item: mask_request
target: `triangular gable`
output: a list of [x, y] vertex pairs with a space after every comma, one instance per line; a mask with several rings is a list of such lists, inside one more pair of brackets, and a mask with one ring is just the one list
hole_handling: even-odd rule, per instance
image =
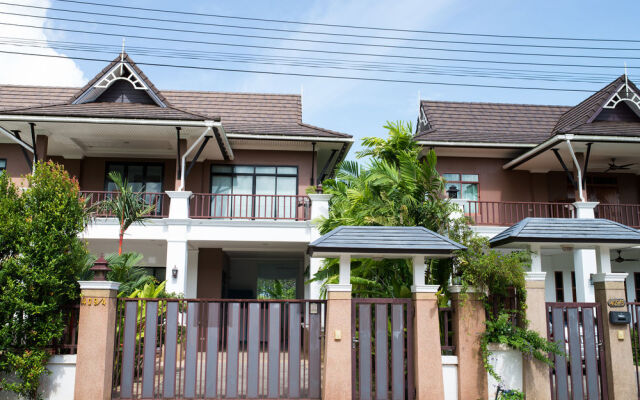
[[129, 83], [134, 90], [144, 91], [153, 102], [160, 107], [166, 107], [170, 105], [166, 99], [155, 87], [127, 54], [124, 53], [115, 59], [74, 95], [71, 100], [71, 104], [79, 104], [90, 103], [95, 101], [116, 82], [121, 81], [125, 81]]
[[640, 116], [640, 90], [624, 75], [622, 75], [599, 91], [590, 96], [579, 104], [569, 110], [560, 117], [554, 129], [552, 134], [563, 133], [571, 131], [579, 126], [593, 122], [604, 110], [613, 110], [622, 101], [631, 108], [636, 115]]

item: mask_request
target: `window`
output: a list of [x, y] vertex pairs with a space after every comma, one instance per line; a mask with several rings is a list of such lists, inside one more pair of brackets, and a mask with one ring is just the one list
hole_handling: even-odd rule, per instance
[[256, 218], [294, 218], [297, 211], [297, 199], [298, 171], [297, 167], [285, 166], [212, 165], [211, 192], [222, 196], [212, 196], [211, 211], [212, 215], [217, 217]]
[[576, 278], [575, 273], [573, 270], [571, 273], [571, 284], [572, 288], [573, 302], [577, 302], [576, 282]]
[[0, 159], [0, 172], [5, 171], [6, 169], [6, 163], [7, 165], [6, 159]]
[[640, 297], [640, 273], [638, 272], [634, 272], [635, 295], [635, 299], [631, 300], [634, 301], [639, 301]]
[[563, 272], [561, 271], [555, 271], [554, 276], [555, 280], [555, 284], [556, 302], [565, 302], [564, 293]]
[[162, 184], [163, 180], [163, 165], [156, 163], [107, 163], [105, 179], [105, 191], [112, 191], [116, 190], [115, 184], [109, 179], [108, 174], [113, 171], [119, 172], [122, 177], [128, 181], [129, 185], [134, 191], [138, 192], [161, 193], [163, 190]]
[[[479, 176], [476, 174], [468, 174], [446, 173], [442, 175], [446, 182], [445, 186], [445, 190], [449, 198], [455, 198], [472, 201], [478, 201], [478, 188]], [[477, 204], [464, 204], [464, 213], [477, 213]]]

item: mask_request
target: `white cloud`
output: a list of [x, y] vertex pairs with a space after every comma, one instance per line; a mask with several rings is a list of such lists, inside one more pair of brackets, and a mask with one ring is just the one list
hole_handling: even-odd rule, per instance
[[[0, 53], [0, 84], [11, 84], [61, 86], [81, 86], [87, 82], [83, 73], [73, 60], [66, 58], [52, 58]], [[4, 25], [0, 25], [0, 40], [5, 41], [5, 44], [0, 44], [0, 50], [18, 52], [24, 52], [48, 55], [64, 55], [49, 47], [34, 47], [14, 46], [6, 44], [6, 38], [15, 38], [41, 41], [45, 41], [49, 35], [42, 28], [46, 23], [44, 19], [9, 15], [4, 14], [2, 18], [4, 23], [26, 24], [40, 27], [39, 29]], [[46, 9], [29, 9], [6, 5], [0, 5], [0, 11], [13, 12], [45, 16]], [[24, 5], [50, 6], [49, 0], [45, 3], [34, 0], [22, 0]]]

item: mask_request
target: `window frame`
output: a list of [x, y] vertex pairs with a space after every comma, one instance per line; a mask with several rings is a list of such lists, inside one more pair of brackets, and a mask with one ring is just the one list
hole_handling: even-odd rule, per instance
[[[565, 302], [564, 283], [564, 271], [554, 271], [554, 278], [555, 292], [556, 302]], [[561, 294], [561, 296], [558, 295]]]
[[[277, 186], [277, 177], [295, 177], [295, 188], [296, 188], [294, 196], [299, 196], [299, 165], [273, 165], [251, 164], [218, 164], [212, 163], [210, 167], [210, 175], [208, 192], [215, 195], [212, 191], [214, 176], [228, 176], [232, 178], [232, 189], [233, 187], [233, 177], [238, 176], [252, 176], [252, 191], [251, 195], [256, 195], [256, 176], [271, 176], [276, 178], [276, 188]], [[278, 174], [277, 172], [277, 168], [296, 168], [296, 174]], [[271, 168], [276, 168], [276, 173], [257, 173], [255, 168], [262, 168], [260, 167]], [[246, 173], [242, 172], [238, 173], [233, 169], [236, 167], [249, 167], [253, 168], [253, 173]], [[229, 167], [233, 170], [230, 172], [214, 172], [214, 167], [222, 167]], [[228, 194], [235, 194], [232, 192]]]
[[[128, 174], [128, 168], [131, 166], [143, 166], [143, 175], [147, 176], [147, 167], [152, 166], [159, 166], [161, 169], [161, 178], [160, 183], [161, 189], [159, 193], [164, 193], [164, 184], [165, 174], [164, 163], [158, 162], [143, 162], [125, 161], [121, 162], [117, 161], [109, 161], [105, 163], [104, 182], [104, 191], [108, 191], [108, 185], [110, 181], [108, 174], [110, 170], [110, 166], [115, 165], [123, 165], [125, 172], [123, 178], [124, 180]], [[154, 192], [146, 192], [146, 180], [144, 186], [145, 191], [139, 193], [156, 193]]]
[[7, 159], [5, 158], [0, 158], [0, 162], [4, 162], [4, 167], [0, 166], [0, 172], [8, 170], [7, 169]]
[[[472, 201], [481, 201], [480, 173], [476, 172], [471, 173], [453, 172], [444, 172], [439, 175], [445, 180], [445, 194], [449, 199], [447, 192], [447, 188], [446, 184], [449, 183], [459, 184], [460, 186], [459, 192], [462, 193], [462, 184], [475, 184], [477, 187], [477, 200], [469, 200]], [[468, 181], [462, 180], [462, 175], [477, 175], [478, 177], [477, 181]], [[454, 175], [452, 174], [459, 175], [460, 180], [452, 180], [450, 181], [445, 178], [444, 179], [444, 175]], [[461, 199], [460, 196], [458, 199]]]

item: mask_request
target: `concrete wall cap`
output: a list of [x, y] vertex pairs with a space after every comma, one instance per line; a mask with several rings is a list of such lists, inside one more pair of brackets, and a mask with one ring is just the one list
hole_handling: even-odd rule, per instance
[[308, 196], [312, 202], [315, 201], [329, 201], [333, 195], [331, 194], [308, 194]]
[[628, 275], [628, 273], [601, 273], [597, 274], [593, 274], [592, 277], [592, 281], [595, 282], [624, 282]]
[[486, 348], [490, 351], [512, 351], [516, 352], [518, 351], [506, 344], [500, 343], [488, 343]]
[[183, 199], [185, 198], [187, 199], [191, 197], [192, 193], [191, 191], [166, 191], [165, 193], [171, 198], [179, 199]]
[[64, 364], [75, 365], [76, 363], [77, 356], [75, 354], [71, 355], [72, 354], [69, 354], [65, 355], [53, 355], [49, 358], [48, 363], [49, 364], [58, 364], [56, 365]]
[[458, 358], [457, 356], [449, 355], [443, 355], [442, 358], [442, 364], [445, 365], [457, 365], [458, 363]]
[[526, 272], [525, 275], [525, 280], [528, 281], [544, 281], [546, 278], [546, 272]]
[[412, 285], [411, 288], [411, 292], [414, 293], [435, 293], [439, 290], [439, 285]]
[[573, 205], [577, 208], [583, 208], [592, 209], [596, 207], [599, 203], [600, 202], [574, 202]]
[[350, 284], [327, 284], [326, 287], [328, 292], [351, 292], [352, 290], [352, 285]]
[[89, 289], [106, 290], [118, 290], [120, 286], [120, 282], [104, 281], [78, 281], [81, 290]]

